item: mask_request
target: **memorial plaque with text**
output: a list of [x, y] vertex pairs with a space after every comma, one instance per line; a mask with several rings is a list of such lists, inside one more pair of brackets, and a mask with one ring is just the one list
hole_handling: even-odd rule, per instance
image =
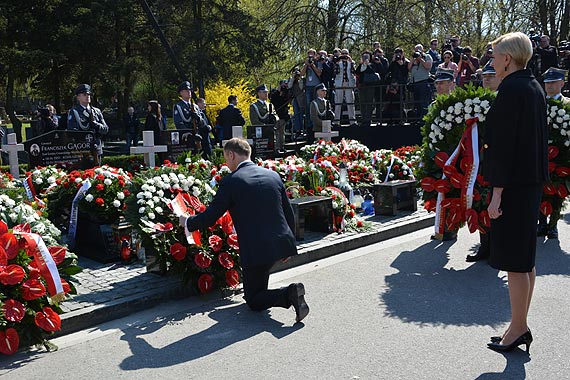
[[251, 126], [247, 127], [247, 138], [253, 140], [253, 151], [252, 153], [253, 157], [263, 159], [261, 160], [269, 159], [273, 159], [275, 156], [274, 148], [275, 150], [274, 139], [274, 125], [264, 125], [262, 126]]
[[54, 165], [60, 165], [72, 168], [84, 168], [93, 167], [94, 133], [87, 131], [77, 131], [55, 130], [26, 141], [24, 143], [25, 150], [28, 154], [30, 167]]
[[[195, 145], [193, 135], [189, 130], [168, 130], [166, 131], [161, 131], [161, 136], [162, 144], [167, 145], [167, 149], [168, 149], [166, 153], [160, 153], [159, 156], [162, 160], [167, 159], [171, 161], [176, 161], [179, 155], [185, 154], [189, 151], [193, 150]], [[159, 144], [155, 142], [156, 145], [161, 145]]]

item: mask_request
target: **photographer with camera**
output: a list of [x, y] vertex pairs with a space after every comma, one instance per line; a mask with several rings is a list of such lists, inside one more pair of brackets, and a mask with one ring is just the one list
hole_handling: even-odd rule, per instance
[[290, 77], [287, 85], [293, 108], [293, 139], [295, 140], [302, 134], [303, 128], [303, 116], [305, 112], [306, 101], [305, 103], [304, 85], [300, 71], [296, 66], [292, 71], [292, 76]]
[[95, 161], [95, 165], [100, 165], [103, 152], [102, 149], [103, 145], [101, 136], [106, 135], [109, 130], [102, 113], [100, 109], [95, 107], [91, 106], [91, 86], [87, 84], [80, 84], [75, 90], [75, 94], [78, 104], [74, 106], [69, 110], [67, 120], [67, 130], [90, 131], [94, 132], [95, 138], [93, 148], [93, 157]]
[[444, 46], [444, 50], [449, 50], [452, 52], [453, 56], [453, 61], [457, 64], [459, 64], [461, 60], [462, 56], [464, 52], [464, 48], [460, 46], [460, 37], [456, 35], [450, 37], [448, 46]]
[[413, 49], [415, 50], [412, 56], [412, 60], [408, 64], [408, 69], [410, 72], [410, 82], [409, 84], [414, 97], [414, 103], [416, 107], [416, 113], [421, 119], [427, 112], [427, 108], [431, 101], [432, 92], [429, 80], [430, 71], [433, 63], [430, 55], [423, 52], [423, 46], [419, 44]]
[[493, 57], [493, 53], [492, 44], [490, 43], [488, 43], [485, 49], [485, 53], [479, 59], [479, 61], [480, 67], [484, 67], [492, 58]]
[[376, 112], [376, 117], [379, 121], [382, 119], [383, 105], [383, 99], [382, 92], [385, 88], [382, 86], [386, 81], [388, 76], [389, 62], [384, 56], [384, 53], [382, 49], [378, 48], [373, 52], [371, 65], [374, 71], [379, 74], [380, 78], [380, 82], [376, 83], [374, 94], [374, 100]]
[[[536, 56], [536, 68], [537, 78], [541, 77], [550, 67], [558, 68], [558, 52], [556, 47], [550, 45], [550, 37], [546, 35], [541, 35], [538, 46], [535, 48], [534, 52]], [[533, 41], [536, 42], [536, 37]]]
[[393, 59], [389, 66], [388, 71], [388, 75], [389, 81], [395, 80], [398, 84], [407, 84], [409, 71], [408, 70], [408, 65], [410, 62], [404, 55], [403, 48], [397, 47], [394, 51]]
[[[322, 50], [318, 52], [318, 60], [320, 64], [321, 62], [322, 67], [321, 74], [320, 78], [322, 83], [324, 83], [326, 87], [330, 89], [334, 86], [335, 68], [335, 62], [333, 61], [333, 57], [328, 55], [326, 51]], [[327, 93], [327, 98], [332, 101], [333, 92], [332, 90]]]
[[352, 126], [356, 125], [356, 121], [354, 99], [354, 89], [356, 86], [356, 78], [354, 74], [356, 69], [353, 61], [349, 53], [348, 49], [341, 49], [339, 59], [335, 66], [335, 77], [334, 81], [335, 89], [335, 119], [334, 124], [339, 125], [342, 118], [342, 107], [343, 101], [346, 102], [349, 120], [349, 122]]
[[57, 129], [59, 125], [59, 121], [55, 107], [51, 104], [47, 104], [45, 108], [38, 108], [39, 120], [38, 126], [38, 130], [39, 134], [44, 134]]
[[[315, 87], [321, 83], [321, 75], [323, 66], [319, 56], [317, 57], [315, 49], [309, 49], [305, 61], [301, 70], [301, 75], [304, 79], [305, 101], [306, 99], [305, 110], [309, 110], [310, 104], [313, 100], [315, 95]], [[307, 123], [307, 132], [312, 132], [312, 123], [309, 117]]]
[[271, 104], [275, 107], [275, 111], [277, 115], [278, 119], [275, 124], [275, 151], [279, 153], [285, 153], [285, 127], [290, 119], [289, 110], [289, 104], [290, 100], [287, 80], [280, 81], [279, 89], [273, 90], [270, 95]]
[[477, 69], [479, 69], [480, 65], [478, 58], [472, 56], [472, 49], [468, 46], [463, 49], [463, 53], [461, 57], [461, 60], [458, 65], [459, 79], [459, 86], [463, 87], [472, 80], [472, 75], [476, 73]]
[[371, 53], [367, 51], [362, 53], [359, 68], [357, 71], [359, 88], [360, 108], [362, 119], [362, 127], [369, 127], [371, 123], [372, 113], [374, 106], [374, 96], [376, 87], [380, 84], [380, 75], [374, 71], [371, 62]]

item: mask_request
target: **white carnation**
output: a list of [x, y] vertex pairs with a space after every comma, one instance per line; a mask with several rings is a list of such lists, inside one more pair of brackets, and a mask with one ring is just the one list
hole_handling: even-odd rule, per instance
[[35, 183], [37, 184], [41, 184], [43, 183], [43, 179], [39, 177], [37, 179], [36, 177]]
[[458, 115], [455, 119], [455, 121], [458, 125], [459, 124], [463, 122], [463, 117], [459, 116]]
[[155, 214], [153, 212], [149, 212], [148, 214], [148, 218], [152, 220], [155, 219]]
[[52, 184], [56, 182], [56, 178], [52, 176], [49, 176], [47, 180], [49, 184]]
[[121, 202], [118, 200], [114, 200], [113, 202], [113, 206], [117, 208], [121, 206]]
[[473, 104], [473, 100], [469, 98], [465, 100], [465, 105], [468, 106], [472, 104]]
[[163, 211], [162, 207], [158, 206], [156, 208], [155, 206], [155, 211], [158, 213], [163, 213]]
[[82, 178], [78, 177], [75, 179], [75, 183], [79, 183], [82, 182]]
[[163, 190], [159, 190], [158, 189], [157, 194], [159, 197], [163, 197], [164, 196], [164, 192]]
[[452, 121], [453, 119], [453, 115], [451, 114], [447, 114], [446, 119], [448, 121]]
[[117, 193], [117, 197], [119, 200], [123, 200], [125, 197], [124, 193], [123, 192], [119, 192]]
[[144, 207], [140, 207], [139, 210], [139, 214], [144, 214], [146, 212], [146, 208]]
[[104, 184], [108, 186], [110, 186], [112, 184], [112, 180], [108, 178], [107, 177], [104, 181]]
[[92, 202], [94, 198], [92, 194], [87, 194], [85, 198], [86, 201], [88, 202]]

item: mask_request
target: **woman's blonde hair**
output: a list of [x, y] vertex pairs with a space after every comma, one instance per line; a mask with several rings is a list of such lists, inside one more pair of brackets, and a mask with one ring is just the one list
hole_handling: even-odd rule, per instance
[[514, 32], [505, 34], [499, 37], [492, 42], [493, 50], [501, 54], [506, 54], [510, 55], [515, 64], [520, 67], [525, 68], [529, 60], [532, 58], [533, 52], [532, 44], [528, 36], [521, 32]]

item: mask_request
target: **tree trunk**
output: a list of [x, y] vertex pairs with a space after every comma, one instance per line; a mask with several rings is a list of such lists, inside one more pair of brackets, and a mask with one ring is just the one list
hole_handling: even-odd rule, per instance
[[330, 52], [336, 47], [337, 43], [338, 28], [339, 26], [338, 5], [337, 0], [329, 0], [329, 3], [327, 11], [327, 25], [325, 37], [325, 42], [326, 50]]
[[14, 89], [14, 85], [15, 79], [11, 69], [9, 67], [7, 75], [6, 98], [6, 112], [12, 124], [12, 127], [17, 138], [17, 142], [20, 143], [22, 142], [22, 123], [16, 116], [15, 110], [13, 105], [14, 101], [13, 95]]

